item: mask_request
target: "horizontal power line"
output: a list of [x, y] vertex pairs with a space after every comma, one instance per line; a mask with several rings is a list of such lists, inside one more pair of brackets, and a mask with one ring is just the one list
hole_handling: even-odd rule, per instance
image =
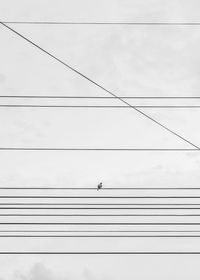
[[140, 216], [147, 217], [145, 216], [156, 217], [177, 217], [185, 217], [200, 216], [200, 214], [0, 214], [0, 216], [13, 217], [39, 217], [37, 216], [46, 217], [86, 217], [126, 217], [131, 217]]
[[70, 251], [23, 251], [15, 251], [9, 252], [3, 251], [5, 252], [0, 252], [0, 255], [200, 255], [200, 251], [94, 251], [83, 251], [79, 252], [75, 251], [70, 252]]
[[183, 225], [189, 226], [192, 225], [200, 225], [200, 222], [189, 222], [191, 223], [185, 222], [178, 222], [180, 223], [174, 222], [175, 223], [169, 222], [106, 222], [108, 223], [104, 222], [0, 222], [0, 225], [45, 225], [72, 225], [85, 226], [83, 225], [96, 226], [102, 226], [100, 225], [111, 226], [116, 225], [121, 226], [128, 225], [126, 226], [139, 225], [145, 225], [149, 226], [160, 225], [178, 225], [176, 226]]
[[[101, 189], [101, 192], [107, 190], [200, 190], [200, 187], [115, 187], [105, 187]], [[0, 189], [2, 189], [7, 190], [5, 189], [19, 190], [23, 189], [24, 190], [36, 190], [40, 189], [45, 190], [97, 190], [97, 188], [95, 187], [0, 187]]]
[[119, 206], [131, 206], [138, 205], [136, 206], [142, 205], [142, 206], [146, 205], [150, 206], [151, 205], [156, 205], [158, 206], [163, 205], [167, 205], [180, 206], [178, 205], [187, 206], [200, 206], [200, 204], [198, 203], [0, 203], [0, 206], [8, 205], [12, 205], [14, 206], [18, 205], [31, 206], [36, 205], [45, 206], [67, 206], [67, 205], [71, 206], [75, 205], [76, 206], [98, 206], [103, 206], [107, 205], [114, 206], [112, 205]]
[[116, 230], [118, 231], [114, 230], [0, 230], [0, 233], [7, 233], [5, 232], [14, 233], [54, 233], [199, 233], [200, 231], [198, 230]]
[[[46, 99], [44, 98], [51, 99], [112, 99], [116, 100], [116, 98], [112, 96], [68, 96], [62, 95], [64, 96], [50, 95], [0, 95], [0, 98], [16, 98], [35, 99]], [[119, 98], [128, 99], [200, 99], [200, 96], [118, 96]]]
[[151, 210], [191, 210], [200, 210], [200, 208], [196, 207], [169, 207], [171, 208], [167, 207], [77, 207], [79, 208], [75, 207], [0, 207], [0, 210], [9, 209], [22, 210], [26, 209], [35, 210], [63, 210], [61, 209], [68, 210], [146, 210], [144, 209]]
[[[1, 109], [2, 108], [6, 107], [4, 108], [65, 108], [84, 109], [90, 109], [94, 108], [99, 109], [129, 109], [131, 108], [127, 106], [123, 106], [117, 105], [118, 106], [108, 105], [29, 105], [19, 104], [15, 105], [5, 104], [0, 104]], [[134, 107], [139, 108], [154, 108], [167, 109], [174, 108], [187, 109], [200, 108], [200, 106], [196, 105], [133, 105]]]
[[47, 148], [26, 147], [28, 148], [22, 147], [0, 147], [0, 151], [89, 151], [93, 152], [97, 151], [104, 152], [115, 152], [119, 151], [124, 152], [157, 152], [165, 152], [163, 151], [170, 152], [200, 152], [200, 149], [192, 148], [49, 148], [51, 147]]
[[51, 230], [0, 230], [0, 233], [8, 233], [6, 232], [13, 233], [54, 233], [155, 233], [178, 233], [199, 233], [200, 231], [198, 230], [116, 230], [118, 231], [114, 230], [57, 230], [59, 231]]
[[172, 198], [181, 199], [189, 199], [200, 198], [200, 196], [20, 196], [22, 195], [18, 196], [12, 195], [11, 196], [3, 195], [1, 196], [0, 194], [0, 199], [3, 198], [26, 198], [30, 199], [35, 198], [44, 199], [42, 198], [54, 199], [58, 198], [59, 199], [63, 199], [61, 198], [68, 199], [152, 199], [150, 198], [157, 199], [168, 199]]
[[36, 25], [34, 24], [43, 25], [134, 25], [157, 26], [155, 25], [162, 26], [199, 26], [200, 24], [200, 22], [177, 22], [179, 21], [171, 22], [131, 22], [115, 21], [111, 22], [107, 21], [102, 22], [94, 21], [1, 21], [2, 23], [9, 24], [31, 24]]
[[200, 235], [0, 235], [0, 238], [200, 238]]

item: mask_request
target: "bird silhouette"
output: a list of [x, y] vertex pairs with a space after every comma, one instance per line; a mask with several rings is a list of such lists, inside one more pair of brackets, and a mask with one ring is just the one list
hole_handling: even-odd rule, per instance
[[97, 189], [98, 190], [100, 190], [103, 186], [102, 182], [98, 184]]

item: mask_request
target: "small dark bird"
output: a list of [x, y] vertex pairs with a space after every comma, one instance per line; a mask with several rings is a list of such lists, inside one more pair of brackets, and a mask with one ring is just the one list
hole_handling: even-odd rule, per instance
[[97, 189], [98, 190], [100, 190], [103, 186], [102, 182], [98, 184]]

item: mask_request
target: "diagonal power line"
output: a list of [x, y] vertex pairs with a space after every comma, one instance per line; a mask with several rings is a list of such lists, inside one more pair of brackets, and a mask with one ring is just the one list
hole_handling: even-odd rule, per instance
[[200, 150], [200, 147], [199, 147], [179, 134], [169, 128], [150, 116], [141, 110], [134, 106], [133, 106], [122, 98], [118, 96], [114, 93], [111, 91], [107, 89], [84, 74], [80, 72], [75, 68], [69, 65], [62, 60], [57, 57], [41, 47], [14, 29], [2, 22], [0, 22], [0, 24], [14, 33], [41, 51], [46, 54], [50, 57], [62, 64], [69, 69], [85, 79], [113, 97], [119, 100], [123, 103], [129, 107], [133, 109], [142, 115], [158, 125], [167, 131], [174, 135], [188, 144], [189, 144], [199, 150]]

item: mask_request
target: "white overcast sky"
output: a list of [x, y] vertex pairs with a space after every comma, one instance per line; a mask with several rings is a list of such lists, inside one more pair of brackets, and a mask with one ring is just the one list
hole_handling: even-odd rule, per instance
[[[11, 27], [60, 59], [119, 96], [200, 96], [200, 55], [199, 51], [200, 41], [200, 26], [130, 26], [46, 25], [20, 25], [10, 24]], [[91, 187], [103, 180], [105, 187], [140, 186], [199, 186], [200, 176], [200, 155], [195, 152], [181, 152], [175, 153], [153, 152], [22, 152], [0, 151], [0, 186], [86, 186]], [[131, 109], [82, 109], [0, 108], [0, 147], [110, 148], [193, 148], [191, 146]], [[54, 280], [71, 279], [105, 280], [132, 279], [199, 279], [199, 273], [191, 274], [197, 264], [197, 258], [184, 257], [174, 266], [175, 257], [164, 257], [157, 266], [158, 257], [147, 257], [60, 257], [0, 257], [0, 279]], [[0, 21], [105, 21], [190, 22], [200, 21], [200, 2], [196, 0], [59, 0], [0, 0]], [[110, 96], [98, 88], [43, 53], [4, 27], [0, 25], [0, 95]], [[160, 122], [195, 144], [200, 146], [199, 120], [200, 116], [200, 109], [158, 109], [143, 109], [143, 111]], [[174, 101], [150, 100], [144, 101], [132, 100], [132, 105], [200, 105], [197, 100], [187, 101], [182, 100]], [[112, 105], [124, 105], [117, 101], [108, 101]], [[11, 100], [0, 99], [1, 104], [8, 104]], [[78, 105], [85, 104], [93, 104], [88, 101], [79, 101]], [[47, 100], [48, 104], [65, 102]], [[190, 248], [190, 244], [185, 244], [186, 248]], [[12, 100], [16, 104], [20, 100]], [[182, 274], [182, 266], [186, 268]]]

